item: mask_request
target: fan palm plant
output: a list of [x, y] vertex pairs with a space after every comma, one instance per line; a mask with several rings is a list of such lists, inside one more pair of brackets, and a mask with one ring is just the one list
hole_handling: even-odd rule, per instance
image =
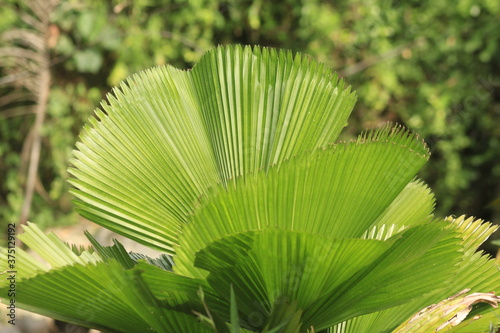
[[[45, 265], [18, 248], [16, 305], [55, 318], [111, 332], [425, 332], [445, 328], [458, 332], [481, 332], [500, 325], [499, 315], [490, 305], [497, 306], [498, 298], [489, 292], [500, 289], [500, 275], [496, 263], [476, 249], [496, 228], [489, 223], [464, 217], [441, 219], [433, 217], [434, 198], [430, 189], [415, 175], [429, 157], [429, 149], [417, 135], [399, 126], [389, 125], [360, 135], [356, 141], [335, 143], [355, 103], [355, 96], [331, 70], [307, 57], [260, 47], [227, 46], [210, 50], [191, 71], [183, 71], [167, 66], [150, 69], [130, 77], [111, 93], [83, 130], [72, 163], [75, 204], [81, 216], [166, 254], [154, 259], [128, 252], [117, 242], [112, 246], [101, 246], [88, 233], [93, 249], [79, 249], [68, 246], [51, 234], [45, 235], [32, 223], [19, 238], [46, 261]], [[472, 305], [483, 301], [472, 313], [464, 320]]]

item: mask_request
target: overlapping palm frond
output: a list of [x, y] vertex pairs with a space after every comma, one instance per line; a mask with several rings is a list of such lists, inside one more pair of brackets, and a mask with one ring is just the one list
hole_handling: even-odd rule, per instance
[[[118, 242], [112, 247], [101, 246], [89, 236], [96, 252], [82, 251], [75, 253], [57, 239], [43, 236], [33, 225], [27, 228], [24, 241], [48, 260], [52, 268], [41, 265], [19, 269], [19, 305], [57, 318], [108, 331], [133, 332], [239, 332], [391, 332], [425, 306], [436, 304], [463, 289], [485, 293], [500, 288], [499, 267], [476, 249], [495, 229], [491, 224], [462, 217], [452, 220], [433, 218], [434, 198], [428, 187], [415, 176], [430, 156], [424, 141], [410, 131], [391, 125], [364, 133], [351, 143], [336, 143], [356, 98], [328, 68], [300, 55], [256, 47], [227, 46], [209, 51], [191, 71], [181, 71], [168, 66], [151, 69], [131, 77], [112, 93], [82, 133], [71, 171], [77, 208], [82, 215], [103, 226], [167, 254], [157, 260], [127, 253]], [[484, 308], [476, 309], [484, 317], [466, 325], [500, 325]], [[36, 261], [22, 252], [27, 262]], [[437, 319], [433, 327], [444, 324]]]

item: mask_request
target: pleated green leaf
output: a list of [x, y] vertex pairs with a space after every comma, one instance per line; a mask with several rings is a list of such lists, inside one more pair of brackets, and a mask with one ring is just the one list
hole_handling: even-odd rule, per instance
[[[346, 281], [360, 269], [367, 266], [390, 247], [390, 243], [371, 240], [347, 239], [334, 241], [324, 237], [298, 232], [292, 232], [276, 229], [271, 229], [264, 231], [244, 233], [224, 238], [212, 244], [197, 255], [196, 265], [211, 272], [207, 279], [210, 284], [222, 297], [229, 297], [231, 284], [233, 286], [240, 312], [248, 315], [241, 318], [243, 326], [249, 328], [262, 327], [273, 310], [273, 305], [288, 301], [296, 300], [300, 309], [307, 308], [323, 295]], [[253, 313], [258, 313], [261, 317], [260, 326], [252, 321]], [[234, 247], [238, 251], [230, 251]]]
[[45, 273], [17, 283], [16, 306], [64, 321], [111, 332], [185, 332], [211, 332], [198, 323], [195, 316], [183, 313], [165, 309], [148, 290], [147, 286], [141, 282], [140, 276], [137, 277], [125, 271], [121, 265], [115, 261], [94, 264], [67, 266]]
[[[394, 221], [402, 225], [428, 222], [434, 200], [424, 186], [418, 182], [408, 187], [409, 183], [427, 159], [427, 148], [415, 135], [403, 129], [387, 126], [383, 129], [363, 134], [357, 141], [347, 144], [341, 144], [287, 161], [280, 166], [246, 179], [244, 183], [237, 180], [228, 184], [227, 190], [220, 190], [203, 203], [183, 229], [179, 239], [179, 247], [176, 251], [176, 270], [182, 274], [202, 277], [202, 273], [193, 268], [194, 254], [213, 241], [225, 235], [252, 230], [262, 230], [275, 227], [339, 238], [361, 237], [368, 228], [382, 221], [388, 221], [393, 211], [401, 211]], [[403, 203], [401, 197], [408, 198], [410, 193], [414, 194], [417, 208], [422, 208], [418, 212], [413, 209], [403, 210], [409, 203]]]
[[[471, 289], [469, 293], [478, 292], [485, 293], [498, 290], [500, 283], [500, 270], [496, 262], [481, 252], [475, 252], [481, 243], [485, 241], [497, 228], [489, 223], [485, 223], [481, 220], [461, 216], [457, 218], [450, 218], [448, 227], [456, 229], [461, 240], [460, 244], [464, 247], [461, 261], [456, 265], [455, 270], [443, 287], [433, 292], [426, 294], [406, 304], [385, 310], [354, 318], [346, 322], [337, 325], [329, 331], [333, 333], [364, 332], [392, 332], [399, 324], [427, 306], [438, 303], [464, 289]], [[467, 321], [467, 324], [460, 325], [467, 333], [466, 327], [481, 327], [486, 330], [491, 320], [495, 325], [500, 324], [500, 318], [496, 321], [486, 314], [496, 311], [487, 306], [472, 312], [469, 317], [481, 316], [473, 321]], [[458, 327], [453, 329], [458, 331]]]
[[[16, 278], [19, 280], [24, 280], [48, 271], [52, 268], [57, 268], [77, 264], [97, 263], [103, 260], [97, 254], [87, 251], [81, 251], [77, 255], [67, 244], [63, 242], [53, 233], [45, 234], [40, 230], [36, 224], [28, 222], [27, 225], [23, 225], [24, 232], [17, 237], [38, 254], [39, 258], [43, 260], [42, 262], [20, 248], [16, 248], [14, 255]], [[0, 268], [2, 272], [13, 270], [6, 265], [10, 262], [7, 259], [7, 248], [1, 248], [0, 253], [0, 260], [1, 258]], [[0, 279], [0, 288], [8, 285], [8, 281], [4, 279]]]
[[414, 225], [432, 220], [432, 214], [435, 204], [435, 199], [429, 187], [427, 187], [420, 179], [409, 183], [378, 218], [374, 223], [376, 226], [389, 225], [393, 225], [398, 228], [406, 226]]
[[153, 265], [167, 271], [172, 271], [173, 269], [172, 267], [174, 263], [172, 257], [169, 256], [165, 254], [163, 254], [156, 258], [152, 258], [141, 253], [129, 252], [129, 255], [136, 264], [138, 260], [145, 260], [148, 264]]
[[[0, 271], [5, 274], [9, 275], [11, 271], [15, 271], [18, 277], [23, 277], [27, 278], [35, 275], [49, 270], [49, 268], [38, 260], [34, 258], [25, 251], [20, 248], [16, 248], [15, 251], [10, 253], [11, 257], [7, 256], [9, 255], [8, 248], [0, 247]], [[0, 279], [0, 288], [10, 285], [10, 281], [5, 278]]]
[[72, 161], [72, 183], [76, 188], [73, 192], [78, 199], [74, 204], [83, 216], [105, 227], [149, 246], [173, 253], [172, 246], [177, 243], [177, 234], [208, 189], [224, 185], [228, 180], [263, 170], [301, 153], [313, 151], [335, 141], [346, 122], [354, 103], [354, 96], [330, 69], [306, 57], [288, 52], [256, 47], [227, 46], [209, 51], [191, 71], [180, 71], [168, 66], [150, 69], [133, 76], [114, 90], [83, 131]]
[[24, 233], [17, 237], [34, 251], [53, 268], [61, 267], [67, 265], [93, 263], [95, 263], [101, 260], [96, 254], [87, 251], [83, 251], [78, 255], [74, 253], [68, 245], [69, 244], [64, 243], [53, 233], [44, 234], [35, 224], [28, 222], [26, 227], [23, 224]]
[[446, 220], [450, 222], [450, 226], [459, 230], [460, 230], [463, 241], [462, 243], [464, 247], [465, 256], [469, 256], [476, 252], [480, 245], [485, 242], [488, 237], [492, 235], [500, 227], [492, 224], [481, 219], [476, 219], [473, 217], [467, 217], [463, 215], [457, 218], [449, 217]]
[[334, 320], [340, 322], [349, 318], [407, 302], [424, 294], [432, 291], [442, 289], [454, 270], [454, 265], [460, 261], [460, 247], [455, 234], [441, 230], [438, 223], [433, 223], [412, 228], [393, 237], [398, 239], [379, 261], [362, 271], [358, 272], [358, 276], [337, 290], [335, 295], [318, 300], [305, 316], [304, 322], [312, 324], [318, 329], [331, 326]]
[[[197, 254], [195, 265], [210, 272], [207, 278], [210, 285], [221, 295], [229, 295], [232, 284], [238, 301], [240, 311], [246, 315], [240, 321], [245, 328], [261, 329], [270, 320], [274, 307], [278, 304], [297, 302], [297, 306], [303, 313], [300, 318], [303, 328], [313, 326], [317, 331], [349, 318], [407, 302], [425, 293], [444, 288], [461, 256], [459, 242], [455, 233], [444, 229], [442, 223], [432, 223], [412, 228], [402, 234], [385, 241], [354, 239], [336, 239], [298, 232], [271, 229], [228, 236], [211, 244]], [[237, 247], [238, 251], [230, 251], [237, 244], [244, 244]]]
[[204, 56], [192, 71], [195, 88], [201, 107], [201, 113], [210, 141], [220, 174], [226, 180], [267, 168], [300, 153], [313, 150], [334, 142], [347, 122], [347, 118], [353, 105], [354, 97], [333, 72], [328, 68], [307, 57], [289, 52], [265, 48], [252, 48], [227, 47], [218, 48]]
[[240, 331], [239, 315], [238, 310], [237, 303], [233, 288], [231, 286], [230, 295], [230, 332], [233, 333], [239, 333]]
[[[463, 217], [441, 220], [433, 218], [434, 198], [429, 188], [415, 176], [430, 156], [427, 146], [417, 135], [395, 124], [363, 133], [353, 143], [337, 142], [356, 97], [330, 69], [300, 54], [257, 47], [226, 46], [211, 50], [188, 72], [167, 66], [153, 68], [132, 76], [111, 92], [82, 131], [70, 170], [76, 209], [85, 217], [105, 227], [151, 247], [167, 253], [156, 259], [127, 251], [118, 241], [112, 246], [102, 246], [87, 234], [95, 250], [71, 248], [52, 235], [45, 235], [30, 223], [20, 238], [47, 262], [41, 263], [19, 249], [16, 305], [54, 318], [110, 332], [321, 332], [390, 332], [425, 306], [436, 304], [463, 289], [485, 293], [500, 288], [499, 266], [476, 248], [497, 228], [482, 221]], [[489, 308], [478, 306], [456, 330], [499, 324]], [[6, 249], [1, 249], [2, 271], [8, 271]], [[0, 292], [7, 292], [8, 280], [0, 281]]]
[[217, 324], [222, 328], [230, 319], [230, 302], [226, 299], [220, 297], [205, 280], [186, 277], [173, 273], [145, 263], [140, 261], [133, 269], [139, 273], [156, 299], [162, 302], [162, 306], [166, 308], [190, 314], [194, 311], [201, 313], [205, 310], [199, 296], [200, 287], [203, 291], [203, 300], [208, 307]]
[[[200, 287], [205, 288], [208, 303], [218, 313], [226, 314], [229, 310], [229, 305], [218, 297], [205, 281], [180, 276], [142, 261], [134, 261], [118, 241], [111, 247], [102, 246], [92, 239], [96, 252], [83, 251], [78, 255], [52, 233], [45, 235], [35, 224], [29, 223], [24, 233], [19, 235], [26, 245], [36, 249], [49, 266], [40, 263], [30, 255], [18, 248], [17, 254], [16, 277], [16, 306], [61, 320], [110, 332], [170, 332], [174, 331], [211, 332], [206, 327], [200, 326], [193, 310], [200, 309], [201, 305], [197, 298], [197, 292]], [[3, 278], [0, 287], [0, 295], [6, 295], [9, 288], [9, 281]]]

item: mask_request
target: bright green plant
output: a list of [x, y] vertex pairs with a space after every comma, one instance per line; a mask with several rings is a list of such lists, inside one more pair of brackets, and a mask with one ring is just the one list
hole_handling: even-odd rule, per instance
[[[444, 220], [433, 218], [434, 195], [415, 175], [429, 157], [429, 150], [418, 136], [396, 125], [364, 133], [356, 141], [335, 143], [353, 107], [356, 97], [330, 69], [304, 56], [263, 48], [219, 47], [207, 53], [190, 72], [167, 66], [154, 68], [132, 76], [112, 92], [82, 132], [70, 171], [79, 214], [105, 227], [165, 253], [158, 260], [127, 252], [117, 241], [113, 247], [100, 246], [89, 234], [94, 250], [70, 248], [52, 235], [46, 236], [32, 223], [19, 238], [50, 264], [50, 268], [19, 249], [16, 305], [59, 319], [111, 332], [391, 332], [422, 332], [421, 320], [404, 322], [423, 307], [440, 302], [465, 289], [468, 294], [500, 290], [500, 275], [496, 263], [476, 249], [496, 228], [489, 223], [462, 217]], [[486, 304], [478, 306], [470, 317], [452, 329], [457, 332], [486, 331], [500, 324], [499, 314]], [[458, 313], [469, 298], [453, 298], [421, 316], [432, 333]], [[493, 306], [498, 300], [494, 294], [479, 294], [479, 300], [490, 299]], [[450, 311], [445, 315], [439, 310], [443, 307]]]
[[[356, 110], [350, 118], [350, 128], [342, 133], [342, 140], [354, 138], [364, 128], [371, 128], [386, 121], [395, 121], [405, 124], [425, 137], [434, 155], [420, 175], [432, 188], [437, 198], [436, 215], [444, 216], [449, 212], [466, 213], [497, 221], [498, 207], [484, 205], [500, 195], [497, 186], [500, 175], [500, 132], [498, 127], [500, 112], [500, 78], [496, 59], [500, 58], [500, 2], [493, 0], [462, 0], [452, 8], [445, 2], [427, 2], [339, 0], [334, 2], [293, 0], [266, 2], [259, 0], [236, 1], [218, 0], [187, 1], [161, 0], [122, 1], [61, 0], [51, 15], [48, 24], [50, 38], [42, 38], [50, 54], [51, 85], [46, 115], [41, 132], [41, 155], [29, 218], [35, 217], [41, 229], [77, 222], [68, 189], [68, 161], [84, 119], [88, 118], [93, 106], [114, 86], [130, 74], [141, 69], [168, 63], [181, 68], [191, 67], [205, 51], [216, 45], [232, 43], [268, 45], [307, 53], [339, 71], [339, 75], [347, 78], [357, 92], [358, 100]], [[28, 105], [33, 103], [20, 88], [25, 80], [26, 66], [20, 66], [20, 57], [8, 58], [3, 53], [0, 63], [0, 228], [5, 229], [8, 223], [18, 221], [25, 196], [26, 175], [32, 139], [33, 109]], [[34, 31], [28, 22], [37, 22], [32, 16], [37, 0], [3, 0], [0, 9], [0, 46], [20, 46], [20, 42], [2, 38], [20, 28]], [[34, 85], [32, 76], [28, 81], [31, 86], [44, 87], [48, 85]], [[30, 61], [29, 69], [38, 71]]]

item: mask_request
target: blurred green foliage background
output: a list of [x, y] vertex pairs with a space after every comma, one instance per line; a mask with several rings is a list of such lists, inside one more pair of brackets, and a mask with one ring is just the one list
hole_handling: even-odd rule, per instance
[[[0, 6], [0, 32], [3, 36], [15, 28], [43, 34], [50, 63], [51, 81], [45, 119], [41, 132], [41, 156], [29, 219], [44, 227], [74, 223], [78, 218], [72, 209], [66, 170], [78, 135], [85, 121], [113, 86], [129, 75], [148, 67], [169, 64], [182, 68], [190, 68], [206, 50], [216, 45], [229, 43], [252, 44], [283, 48], [308, 54], [337, 70], [358, 93], [358, 102], [344, 138], [348, 139], [364, 129], [376, 127], [387, 121], [402, 123], [419, 133], [430, 146], [433, 154], [422, 175], [434, 190], [437, 198], [437, 214], [444, 215], [464, 213], [500, 223], [500, 211], [494, 200], [500, 196], [500, 3], [496, 0], [422, 1], [342, 0], [337, 1], [301, 0], [269, 1], [257, 0], [239, 0], [231, 1], [209, 0], [173, 1], [165, 0], [61, 0], [50, 14], [50, 23], [45, 27], [29, 19], [37, 14], [29, 1], [4, 0]], [[0, 222], [19, 222], [30, 155], [36, 101], [25, 82], [36, 83], [36, 75], [44, 68], [36, 68], [37, 62], [31, 60], [31, 68], [25, 68], [6, 49], [14, 45], [31, 49], [20, 39], [0, 39]], [[25, 56], [36, 58], [38, 49]]]

